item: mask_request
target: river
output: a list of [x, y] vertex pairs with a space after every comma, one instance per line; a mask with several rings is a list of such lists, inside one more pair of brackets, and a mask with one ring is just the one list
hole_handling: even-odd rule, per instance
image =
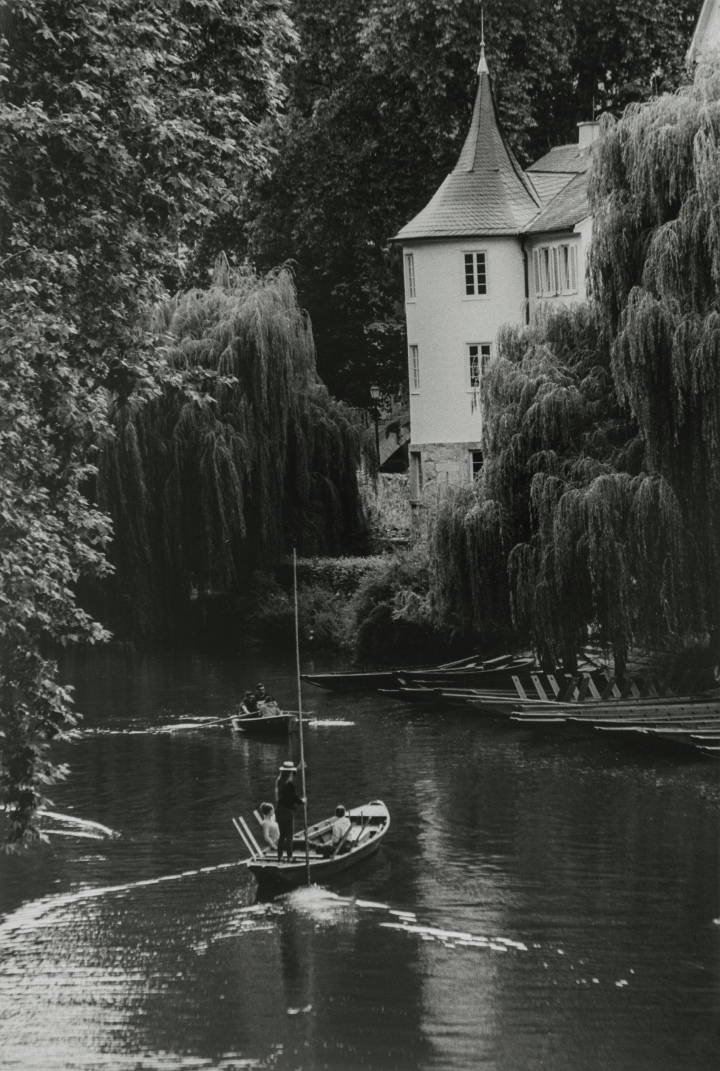
[[310, 821], [328, 815], [339, 801], [350, 806], [381, 797], [390, 809], [393, 824], [377, 855], [320, 889], [300, 890], [269, 902], [256, 902], [254, 881], [239, 862], [246, 854], [230, 820], [270, 798], [279, 763], [298, 756], [298, 741], [270, 743], [236, 737], [222, 728], [166, 730], [169, 725], [227, 714], [237, 696], [261, 679], [285, 706], [296, 707], [294, 665], [259, 653], [180, 651], [155, 656], [110, 649], [70, 660], [64, 667], [84, 716], [81, 739], [57, 750], [72, 774], [52, 791], [55, 811], [108, 826], [112, 836], [90, 826], [52, 826], [95, 836], [52, 834], [50, 845], [0, 861], [0, 1067], [24, 1071], [239, 1068], [454, 1071], [715, 1071], [720, 1064], [720, 763], [670, 749], [642, 749], [589, 732], [529, 728], [464, 712], [425, 710], [373, 695], [344, 697], [304, 687]]

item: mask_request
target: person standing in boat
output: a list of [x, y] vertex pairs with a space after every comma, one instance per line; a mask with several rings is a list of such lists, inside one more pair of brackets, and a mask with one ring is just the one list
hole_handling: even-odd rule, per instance
[[304, 799], [298, 795], [293, 779], [294, 774], [297, 769], [292, 761], [286, 761], [280, 768], [280, 772], [276, 782], [276, 807], [275, 814], [280, 833], [278, 844], [278, 863], [282, 860], [283, 849], [285, 850], [288, 861], [292, 862], [294, 827], [294, 810], [295, 806], [304, 804]]

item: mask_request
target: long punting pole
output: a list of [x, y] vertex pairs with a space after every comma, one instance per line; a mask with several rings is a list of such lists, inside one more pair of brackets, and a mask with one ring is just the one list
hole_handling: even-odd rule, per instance
[[302, 782], [304, 829], [306, 869], [306, 886], [310, 886], [310, 871], [308, 831], [306, 782], [305, 771], [303, 725], [300, 668], [299, 630], [298, 598], [297, 589], [297, 559], [296, 550], [294, 547], [293, 556], [294, 600], [297, 684], [301, 774]]

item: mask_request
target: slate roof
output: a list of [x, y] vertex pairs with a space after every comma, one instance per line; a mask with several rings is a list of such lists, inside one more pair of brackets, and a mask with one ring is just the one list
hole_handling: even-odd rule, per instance
[[425, 208], [396, 234], [396, 240], [468, 236], [513, 235], [521, 233], [542, 207], [540, 198], [523, 172], [506, 142], [499, 125], [489, 74], [482, 56], [479, 71], [479, 82], [470, 128], [455, 168], [446, 178]]
[[527, 172], [529, 178], [537, 192], [543, 205], [547, 205], [567, 184], [573, 176], [571, 173], [562, 172], [558, 173], [550, 172]]
[[577, 143], [552, 148], [547, 154], [528, 167], [527, 171], [531, 174], [537, 172], [566, 173], [570, 174], [584, 172], [589, 168], [591, 160], [591, 148], [580, 149]]
[[583, 219], [590, 215], [588, 193], [589, 173], [585, 171], [574, 176], [533, 220], [526, 229], [526, 233], [535, 233], [561, 231], [571, 229]]

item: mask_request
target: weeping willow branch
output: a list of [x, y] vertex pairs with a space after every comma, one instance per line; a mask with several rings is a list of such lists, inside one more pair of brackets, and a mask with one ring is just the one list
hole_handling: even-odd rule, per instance
[[239, 592], [254, 569], [271, 567], [292, 543], [304, 554], [335, 553], [362, 540], [364, 524], [356, 480], [363, 427], [352, 411], [331, 399], [315, 372], [315, 353], [310, 323], [298, 306], [292, 280], [286, 270], [261, 279], [248, 271], [231, 270], [221, 257], [210, 289], [183, 294], [164, 303], [156, 312], [153, 326], [167, 365], [166, 385], [156, 397], [132, 397], [116, 409], [115, 438], [105, 450], [100, 469], [100, 498], [114, 517], [117, 592], [132, 606], [132, 625], [142, 633], [159, 627], [185, 608], [192, 592]]

